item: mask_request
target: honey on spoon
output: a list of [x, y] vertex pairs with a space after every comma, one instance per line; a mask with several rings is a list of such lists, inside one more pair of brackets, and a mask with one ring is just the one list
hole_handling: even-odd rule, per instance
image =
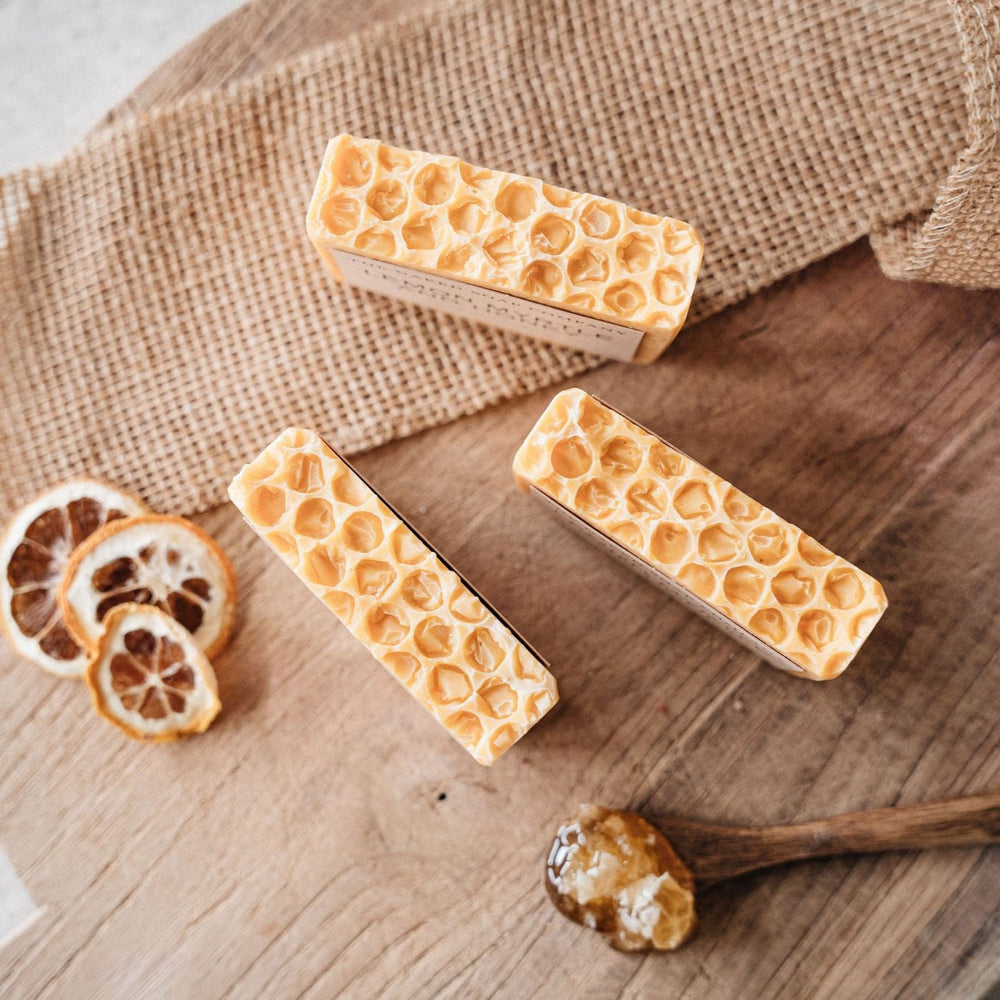
[[954, 846], [982, 846], [1000, 842], [1000, 791], [944, 801], [853, 813], [793, 825], [758, 828], [739, 828], [674, 819], [657, 820], [665, 833], [635, 813], [586, 804], [558, 828], [546, 860], [545, 885], [554, 905], [568, 918], [605, 935], [613, 947], [621, 951], [674, 950], [690, 938], [696, 926], [695, 887], [796, 860], [848, 854]]
[[637, 814], [586, 804], [558, 830], [546, 862], [546, 886], [553, 903], [567, 918], [604, 934], [613, 946], [621, 951], [672, 950], [684, 943], [695, 929], [694, 877], [661, 832]]

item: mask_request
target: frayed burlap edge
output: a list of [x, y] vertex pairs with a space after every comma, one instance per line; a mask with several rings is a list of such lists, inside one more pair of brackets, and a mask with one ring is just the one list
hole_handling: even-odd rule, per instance
[[929, 214], [907, 219], [896, 225], [876, 224], [871, 235], [872, 246], [885, 273], [896, 279], [916, 279], [975, 288], [1000, 287], [1000, 65], [1000, 7], [993, 1], [950, 0], [956, 19], [966, 73], [965, 86], [967, 105], [967, 146], [952, 167]]

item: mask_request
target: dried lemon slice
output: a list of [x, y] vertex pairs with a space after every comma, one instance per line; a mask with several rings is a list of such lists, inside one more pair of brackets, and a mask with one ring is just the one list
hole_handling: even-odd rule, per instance
[[151, 605], [127, 603], [114, 607], [107, 615], [97, 649], [88, 663], [85, 676], [99, 714], [134, 739], [164, 743], [187, 734], [205, 732], [220, 710], [215, 674], [206, 656], [198, 647], [190, 633], [168, 614]]
[[236, 579], [232, 565], [217, 543], [202, 530], [184, 518], [160, 515], [148, 515], [109, 524], [94, 534], [75, 552], [67, 567], [58, 598], [66, 624], [74, 638], [90, 651], [96, 650], [106, 614], [115, 606], [126, 603], [155, 605], [183, 625], [209, 659], [225, 647], [230, 634], [236, 602]]
[[67, 629], [56, 597], [67, 565], [76, 547], [108, 522], [144, 513], [148, 510], [139, 499], [98, 480], [79, 478], [61, 484], [43, 493], [18, 511], [0, 541], [0, 622], [14, 650], [27, 659], [60, 676], [80, 676], [86, 668], [86, 654]]

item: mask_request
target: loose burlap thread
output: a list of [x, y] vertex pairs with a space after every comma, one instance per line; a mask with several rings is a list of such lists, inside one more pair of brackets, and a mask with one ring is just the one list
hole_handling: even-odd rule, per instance
[[220, 502], [231, 474], [288, 423], [312, 426], [350, 454], [578, 374], [600, 360], [333, 285], [304, 237], [304, 212], [327, 138], [343, 130], [528, 174], [695, 222], [706, 239], [706, 257], [691, 317], [694, 322], [870, 232], [881, 264], [890, 275], [982, 287], [1000, 284], [999, 0], [791, 0], [774, 4], [727, 0], [463, 0], [314, 51], [226, 90], [204, 93], [104, 129], [59, 163], [0, 179], [0, 404], [4, 411], [0, 513], [55, 480], [86, 472], [137, 490], [156, 506], [192, 513]]

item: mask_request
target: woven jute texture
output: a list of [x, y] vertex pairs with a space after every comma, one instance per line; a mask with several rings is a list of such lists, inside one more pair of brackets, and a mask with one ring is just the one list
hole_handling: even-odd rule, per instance
[[694, 322], [871, 231], [889, 274], [973, 285], [997, 285], [1000, 257], [998, 58], [1000, 0], [671, 0], [463, 0], [318, 50], [224, 91], [206, 93], [105, 129], [55, 166], [23, 171], [0, 180], [0, 406], [4, 410], [0, 514], [52, 481], [85, 471], [139, 491], [156, 506], [193, 513], [220, 501], [232, 472], [288, 423], [312, 426], [350, 454], [579, 373], [598, 360], [333, 285], [304, 236], [304, 213], [327, 138], [343, 130], [532, 175], [695, 222], [706, 240], [706, 257], [691, 318]]

